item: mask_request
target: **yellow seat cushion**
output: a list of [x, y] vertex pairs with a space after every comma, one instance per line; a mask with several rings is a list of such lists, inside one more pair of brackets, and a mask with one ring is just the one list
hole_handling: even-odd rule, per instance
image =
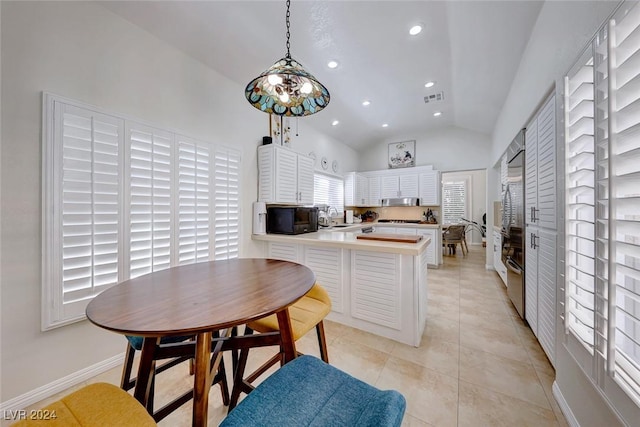
[[[96, 383], [87, 386], [62, 398], [41, 410], [26, 413], [27, 417], [35, 417], [12, 424], [16, 427], [45, 426], [50, 427], [123, 427], [134, 426], [139, 427], [156, 426], [155, 422], [142, 405], [129, 394], [118, 387], [105, 383]], [[41, 419], [48, 415], [50, 419]]]
[[[320, 285], [316, 283], [307, 294], [289, 308], [289, 313], [293, 330], [293, 334], [294, 340], [297, 340], [311, 330], [327, 316], [331, 310], [331, 301], [329, 296], [325, 289]], [[262, 333], [279, 331], [277, 316], [274, 314], [248, 323], [248, 326], [253, 330]]]

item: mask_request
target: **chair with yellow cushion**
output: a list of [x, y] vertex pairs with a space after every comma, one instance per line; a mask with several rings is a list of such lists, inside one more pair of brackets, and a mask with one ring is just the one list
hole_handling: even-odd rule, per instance
[[[289, 308], [289, 312], [293, 333], [293, 339], [297, 341], [315, 327], [317, 334], [321, 359], [328, 364], [328, 355], [323, 320], [331, 312], [331, 300], [326, 290], [316, 282], [309, 292]], [[239, 386], [235, 387], [230, 399], [229, 410], [234, 408], [241, 392], [250, 392], [253, 388], [252, 383], [272, 366], [277, 363], [282, 361], [282, 354], [278, 353], [266, 362], [246, 378], [243, 377], [248, 357], [249, 349], [243, 349], [240, 354], [236, 374], [235, 381], [239, 382]], [[254, 332], [266, 333], [279, 331], [277, 316], [275, 314], [247, 323], [245, 330], [245, 335], [250, 335]]]
[[127, 427], [131, 426], [142, 427], [156, 426], [155, 421], [141, 404], [129, 394], [118, 387], [108, 383], [94, 383], [86, 386], [41, 409], [27, 412], [25, 416], [34, 418], [22, 420], [12, 425], [12, 427]]

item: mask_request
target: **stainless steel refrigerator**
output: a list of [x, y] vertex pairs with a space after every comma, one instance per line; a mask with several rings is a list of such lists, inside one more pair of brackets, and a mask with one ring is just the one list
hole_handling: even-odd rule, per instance
[[524, 319], [525, 296], [524, 263], [524, 238], [525, 222], [524, 201], [525, 179], [524, 171], [525, 159], [524, 128], [512, 142], [507, 149], [508, 171], [503, 193], [502, 244], [502, 260], [507, 269], [507, 289], [508, 295], [520, 316]]

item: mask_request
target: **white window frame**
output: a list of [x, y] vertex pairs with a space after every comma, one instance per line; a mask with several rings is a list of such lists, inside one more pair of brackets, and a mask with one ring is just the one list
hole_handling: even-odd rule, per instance
[[[330, 174], [320, 173], [314, 170], [314, 205], [328, 205], [333, 208], [335, 208], [340, 216], [342, 216], [344, 209], [344, 179], [340, 176]], [[322, 193], [316, 190], [316, 178], [335, 181], [335, 185], [339, 186], [338, 193], [341, 191], [342, 194], [334, 194], [332, 198], [337, 201], [333, 204], [329, 201], [332, 197], [329, 193], [329, 200], [320, 200], [318, 198]]]
[[452, 175], [450, 176], [445, 176], [442, 181], [442, 224], [456, 224], [462, 222], [460, 221], [450, 222], [446, 214], [446, 200], [445, 193], [447, 185], [462, 183], [464, 188], [464, 213], [461, 218], [471, 219], [470, 213], [472, 212], [471, 201], [471, 175]]
[[[179, 265], [179, 228], [178, 208], [180, 204], [178, 194], [179, 172], [177, 167], [179, 158], [178, 147], [180, 141], [188, 141], [209, 153], [206, 175], [201, 183], [205, 189], [200, 197], [205, 197], [206, 211], [199, 210], [207, 233], [200, 241], [209, 247], [203, 249], [204, 257], [198, 257], [194, 261], [235, 258], [240, 254], [241, 216], [241, 153], [235, 149], [186, 137], [178, 132], [164, 129], [121, 114], [107, 112], [99, 108], [56, 95], [44, 92], [42, 134], [43, 153], [42, 172], [42, 276], [41, 329], [45, 331], [86, 319], [85, 308], [95, 295], [106, 288], [129, 278], [130, 270], [131, 211], [130, 161], [131, 143], [131, 129], [148, 129], [161, 133], [170, 140], [171, 164], [170, 177], [170, 266]], [[54, 109], [67, 107], [86, 113], [91, 121], [94, 116], [105, 117], [117, 125], [118, 180], [117, 247], [117, 279], [99, 289], [93, 286], [94, 269], [90, 266], [89, 280], [92, 284], [88, 289], [86, 296], [72, 303], [63, 301], [64, 285], [61, 272], [63, 259], [61, 229], [63, 138], [62, 114]], [[233, 193], [215, 200], [214, 195], [217, 184], [219, 192], [226, 190]], [[92, 189], [90, 199], [94, 201], [94, 172], [92, 168], [90, 181]], [[151, 266], [151, 270], [167, 268], [167, 264], [163, 262], [161, 266]], [[91, 159], [86, 161], [94, 165], [95, 152], [91, 149]], [[91, 243], [85, 244], [94, 249], [93, 237], [97, 234], [91, 234]], [[89, 249], [91, 262], [95, 259], [93, 249]], [[162, 197], [162, 203], [166, 203], [166, 192]], [[155, 203], [152, 196], [149, 203]]]

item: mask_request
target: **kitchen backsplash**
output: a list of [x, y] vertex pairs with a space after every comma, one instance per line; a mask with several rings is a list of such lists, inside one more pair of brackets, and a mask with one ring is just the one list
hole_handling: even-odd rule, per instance
[[434, 215], [440, 224], [440, 206], [418, 206], [416, 207], [376, 207], [354, 208], [354, 215], [359, 215], [367, 211], [373, 211], [379, 214], [379, 219], [391, 219], [414, 220], [423, 218], [423, 213], [430, 209], [432, 210]]

